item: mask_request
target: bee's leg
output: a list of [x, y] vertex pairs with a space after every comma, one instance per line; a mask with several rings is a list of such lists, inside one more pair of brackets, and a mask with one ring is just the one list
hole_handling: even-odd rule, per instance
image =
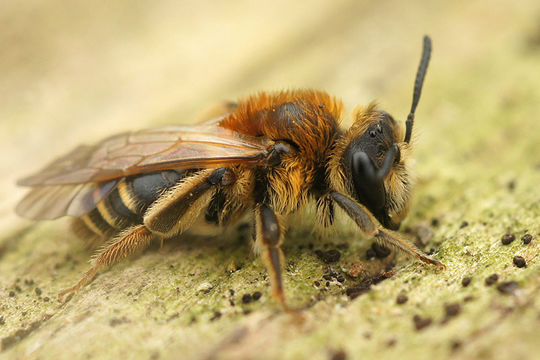
[[142, 250], [149, 245], [153, 237], [152, 233], [143, 225], [139, 225], [127, 229], [114, 238], [111, 242], [100, 251], [96, 255], [91, 262], [92, 268], [86, 272], [81, 280], [77, 284], [70, 288], [64, 290], [59, 293], [60, 302], [64, 296], [69, 293], [76, 292], [87, 283], [93, 279], [99, 270], [103, 267], [109, 266], [130, 255], [138, 250]]
[[169, 238], [178, 234], [185, 230], [190, 226], [209, 204], [219, 185], [231, 185], [235, 181], [234, 177], [228, 169], [224, 168], [217, 169], [205, 169], [187, 178], [160, 197], [146, 212], [143, 218], [144, 225], [155, 235], [165, 238]]
[[189, 227], [193, 221], [210, 201], [218, 184], [229, 184], [233, 182], [230, 176], [226, 176], [227, 168], [203, 170], [187, 178], [161, 196], [147, 211], [144, 216], [143, 224], [129, 228], [116, 237], [112, 242], [96, 255], [92, 262], [92, 268], [86, 272], [82, 279], [74, 286], [59, 293], [60, 299], [67, 294], [77, 291], [92, 279], [102, 267], [109, 266], [139, 250], [143, 249], [148, 246], [152, 239], [156, 236], [162, 239], [179, 233]]
[[331, 198], [335, 201], [360, 228], [366, 235], [374, 237], [385, 245], [394, 247], [410, 255], [415, 257], [422, 262], [434, 265], [440, 268], [446, 268], [443, 264], [436, 260], [430, 258], [426, 255], [414, 245], [395, 232], [384, 228], [380, 226], [374, 216], [370, 213], [368, 209], [353, 199], [338, 192], [334, 191], [330, 193]]
[[260, 253], [269, 273], [272, 290], [272, 295], [283, 308], [283, 309], [288, 310], [285, 300], [283, 288], [282, 273], [283, 253], [281, 249], [281, 245], [283, 238], [283, 227], [278, 217], [273, 210], [264, 204], [258, 204], [255, 209], [255, 247]]

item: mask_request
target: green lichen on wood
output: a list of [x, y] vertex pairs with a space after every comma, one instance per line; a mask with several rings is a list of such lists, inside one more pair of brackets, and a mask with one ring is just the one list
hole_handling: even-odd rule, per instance
[[[33, 224], [19, 222], [4, 231], [0, 241], [0, 358], [108, 358], [279, 359], [327, 359], [343, 353], [349, 358], [413, 359], [476, 358], [511, 358], [533, 359], [540, 356], [540, 346], [537, 339], [540, 279], [538, 242], [540, 233], [540, 120], [540, 76], [537, 20], [540, 10], [533, 0], [516, 9], [499, 4], [487, 17], [480, 2], [459, 9], [447, 4], [444, 12], [409, 3], [412, 13], [422, 14], [421, 25], [430, 30], [434, 41], [434, 55], [416, 122], [416, 153], [419, 180], [411, 212], [402, 229], [405, 235], [423, 245], [448, 267], [443, 272], [394, 253], [384, 259], [365, 259], [372, 240], [363, 238], [350, 222], [339, 220], [335, 230], [325, 235], [313, 230], [313, 216], [293, 219], [287, 235], [285, 281], [289, 304], [301, 310], [298, 315], [283, 314], [269, 296], [268, 279], [262, 262], [251, 253], [248, 232], [234, 229], [221, 236], [186, 236], [167, 242], [161, 250], [157, 242], [143, 254], [101, 273], [93, 282], [62, 306], [56, 299], [59, 291], [73, 284], [87, 268], [92, 252], [70, 235], [67, 221]], [[399, 109], [408, 109], [411, 89], [410, 79], [402, 74], [401, 55], [385, 61], [396, 77], [391, 88], [385, 74], [378, 83], [385, 90], [383, 103]], [[358, 41], [355, 29], [370, 23], [369, 15], [384, 13], [396, 22], [404, 12], [381, 5], [364, 8], [352, 28], [332, 40]], [[373, 65], [356, 50], [336, 42], [338, 49], [348, 49], [340, 60], [348, 70], [346, 56], [358, 57], [365, 71]], [[456, 41], [443, 25], [451, 22], [477, 42], [473, 44]], [[338, 249], [342, 255], [337, 263], [324, 263], [314, 251]], [[332, 41], [324, 41], [309, 63], [313, 66], [328, 53]], [[358, 85], [337, 79], [326, 86], [349, 92]], [[414, 30], [403, 29], [408, 43], [420, 46]], [[512, 232], [517, 238], [507, 246], [501, 243], [502, 235]], [[520, 269], [513, 264], [514, 256], [522, 256], [528, 265]], [[374, 34], [369, 48], [358, 47], [363, 52], [384, 42]], [[484, 279], [495, 273], [500, 278], [494, 285], [487, 286]], [[244, 294], [262, 293], [259, 300], [242, 301]], [[248, 73], [241, 86], [252, 87], [253, 74]], [[275, 66], [289, 72], [295, 66], [279, 62]], [[529, 233], [534, 239], [526, 246], [520, 238]], [[515, 282], [517, 287], [505, 292], [504, 282]], [[407, 302], [397, 305], [398, 295], [406, 295]], [[471, 276], [470, 285], [463, 287], [462, 279]], [[391, 35], [400, 33], [387, 23]], [[339, 6], [356, 8], [345, 1]], [[266, 85], [278, 80], [269, 77]], [[381, 282], [369, 286], [373, 278]]]

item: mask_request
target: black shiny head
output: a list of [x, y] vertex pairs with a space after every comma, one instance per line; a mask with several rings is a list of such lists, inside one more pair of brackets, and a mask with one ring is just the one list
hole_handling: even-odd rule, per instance
[[[415, 81], [412, 106], [406, 122], [405, 137], [401, 138], [399, 128], [394, 119], [384, 111], [374, 111], [375, 115], [368, 118], [368, 125], [366, 130], [354, 138], [344, 152], [343, 159], [344, 165], [351, 177], [353, 191], [357, 200], [367, 207], [383, 226], [393, 229], [399, 228], [399, 223], [394, 223], [390, 216], [391, 210], [396, 210], [397, 197], [401, 205], [397, 207], [402, 209], [409, 192], [410, 180], [403, 166], [396, 166], [402, 160], [398, 143], [402, 142], [409, 143], [411, 138], [415, 111], [420, 98], [421, 92], [430, 58], [432, 45], [429, 37], [425, 36], [423, 40], [423, 50]], [[394, 184], [394, 188], [402, 186], [400, 192], [390, 193], [389, 186], [385, 187], [385, 180], [393, 168], [402, 170], [398, 178], [399, 186]]]
[[396, 125], [394, 119], [384, 111], [377, 111], [380, 117], [369, 125], [366, 131], [351, 142], [344, 153], [343, 159], [345, 167], [349, 170], [356, 199], [368, 208], [377, 219], [386, 227], [393, 227], [388, 213], [388, 204], [384, 181], [394, 164], [400, 162], [400, 154], [399, 147], [394, 143]]

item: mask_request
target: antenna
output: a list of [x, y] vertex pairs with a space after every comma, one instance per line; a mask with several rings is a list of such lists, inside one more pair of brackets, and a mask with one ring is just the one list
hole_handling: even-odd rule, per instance
[[411, 137], [414, 120], [415, 112], [420, 98], [421, 92], [430, 58], [431, 54], [432, 47], [432, 43], [430, 37], [426, 35], [423, 39], [423, 49], [420, 63], [418, 68], [414, 87], [413, 98], [411, 109], [406, 121], [406, 132], [404, 140], [405, 142], [409, 143]]

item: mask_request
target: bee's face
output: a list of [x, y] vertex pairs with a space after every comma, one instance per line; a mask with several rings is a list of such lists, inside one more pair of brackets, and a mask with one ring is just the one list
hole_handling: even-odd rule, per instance
[[406, 211], [412, 183], [412, 178], [409, 163], [409, 144], [403, 142], [404, 134], [403, 130], [389, 114], [383, 111], [376, 110], [371, 106], [367, 108], [361, 108], [355, 112], [355, 123], [343, 136], [341, 150], [338, 145], [337, 155], [340, 159], [340, 180], [344, 183], [342, 189], [370, 210], [383, 226], [391, 228], [397, 228]]
[[[372, 162], [376, 169], [381, 169], [385, 155], [394, 143], [394, 135], [397, 126], [395, 120], [387, 113], [383, 111], [375, 110], [373, 115], [373, 119], [367, 127], [365, 131], [353, 139], [347, 148], [345, 155], [350, 157], [355, 153], [360, 152], [364, 152]], [[397, 157], [395, 161], [399, 161], [399, 157]]]

